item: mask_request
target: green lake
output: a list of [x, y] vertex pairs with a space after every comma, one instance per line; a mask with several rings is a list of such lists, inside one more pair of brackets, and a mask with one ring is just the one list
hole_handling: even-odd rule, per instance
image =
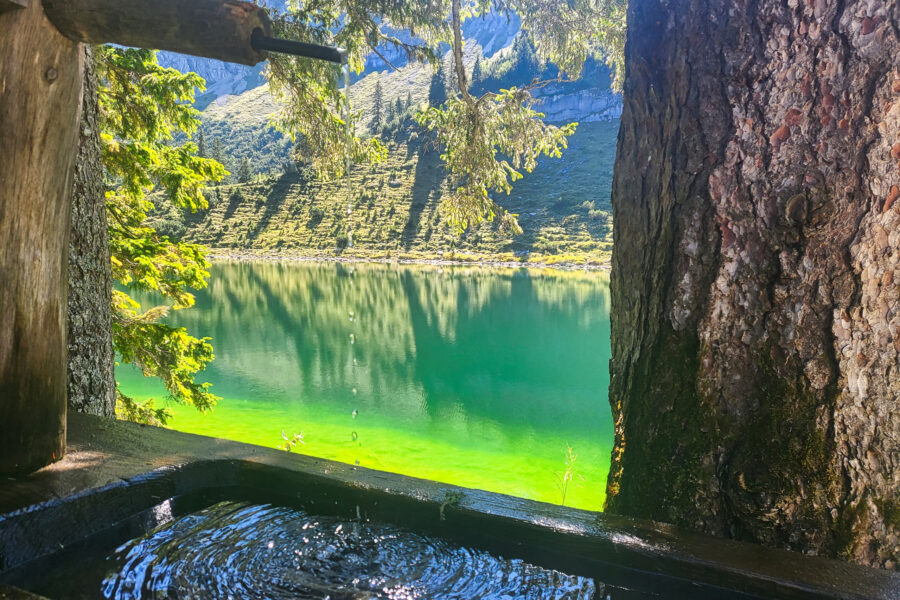
[[[211, 337], [217, 358], [201, 376], [222, 399], [210, 414], [172, 403], [174, 429], [273, 447], [281, 446], [283, 433], [302, 432], [304, 443], [294, 451], [372, 468], [560, 504], [569, 447], [575, 456], [564, 504], [592, 510], [602, 509], [613, 434], [608, 398], [610, 343], [608, 277], [605, 273], [424, 266], [290, 262], [215, 263], [208, 288], [197, 294], [196, 307], [170, 313], [168, 323], [186, 327], [194, 335]], [[165, 405], [165, 389], [129, 366], [119, 366], [116, 373], [123, 392], [138, 399], [153, 398]], [[137, 294], [147, 308], [150, 297]]]

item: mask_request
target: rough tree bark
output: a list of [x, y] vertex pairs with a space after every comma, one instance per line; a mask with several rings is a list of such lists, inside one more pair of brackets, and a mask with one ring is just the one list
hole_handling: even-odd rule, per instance
[[616, 422], [616, 438], [608, 489], [608, 510], [690, 526], [710, 533], [895, 569], [900, 558], [900, 204], [900, 2], [877, 0], [642, 0], [630, 2], [624, 105], [613, 191], [615, 238], [612, 280], [612, 376], [610, 398]]
[[74, 410], [107, 417], [115, 417], [114, 353], [112, 344], [111, 311], [112, 277], [106, 213], [98, 108], [97, 83], [91, 49], [86, 45], [83, 103], [79, 147], [76, 163], [69, 248], [67, 329], [68, 359], [68, 406]]

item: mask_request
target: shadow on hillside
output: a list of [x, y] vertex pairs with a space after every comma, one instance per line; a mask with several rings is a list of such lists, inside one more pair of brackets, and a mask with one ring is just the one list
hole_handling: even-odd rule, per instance
[[283, 173], [279, 177], [265, 198], [265, 206], [262, 214], [256, 222], [250, 235], [250, 239], [255, 241], [260, 233], [268, 226], [273, 216], [280, 211], [286, 200], [292, 184], [296, 176]]
[[408, 219], [401, 233], [400, 242], [405, 250], [409, 250], [412, 246], [418, 232], [422, 214], [429, 200], [434, 196], [438, 196], [443, 174], [438, 168], [435, 151], [420, 155], [416, 164], [412, 192], [412, 200], [410, 206]]
[[234, 214], [239, 206], [245, 199], [240, 189], [234, 189], [228, 199], [228, 204], [223, 213], [223, 220], [230, 219]]

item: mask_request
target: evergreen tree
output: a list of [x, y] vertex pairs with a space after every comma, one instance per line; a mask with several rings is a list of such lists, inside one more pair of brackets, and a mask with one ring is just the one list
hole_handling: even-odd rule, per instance
[[525, 35], [519, 34], [516, 38], [513, 45], [513, 67], [507, 77], [512, 76], [519, 81], [527, 80], [531, 78], [538, 69], [538, 61], [532, 43]]
[[481, 61], [481, 56], [479, 55], [476, 59], [473, 69], [471, 79], [472, 87], [476, 89], [480, 87], [483, 77]]
[[451, 58], [442, 62], [441, 68], [441, 72], [444, 79], [444, 84], [448, 97], [454, 97], [460, 90], [457, 74], [455, 73], [453, 59]]
[[222, 142], [220, 138], [214, 137], [212, 141], [211, 155], [210, 158], [222, 164], [225, 164], [226, 158], [224, 147]]
[[394, 124], [395, 116], [395, 104], [391, 102], [387, 102], [387, 110], [385, 118], [385, 126], [390, 127]]
[[406, 109], [407, 111], [411, 111], [413, 103], [413, 100], [411, 91], [408, 91], [406, 102]]
[[395, 115], [398, 120], [402, 121], [405, 115], [405, 112], [402, 100], [398, 97], [395, 102]]
[[382, 124], [383, 92], [381, 83], [379, 80], [376, 84], [373, 97], [373, 129], [377, 129]]
[[197, 156], [204, 158], [208, 158], [207, 148], [205, 142], [203, 129], [201, 126], [198, 130], [198, 138], [197, 143], [198, 149]]
[[[192, 106], [195, 88], [203, 89], [204, 81], [194, 73], [185, 74], [158, 66], [155, 51], [102, 46], [95, 53], [97, 73], [100, 80], [98, 94], [104, 171], [107, 181], [116, 183], [106, 193], [112, 275], [119, 285], [112, 293], [112, 332], [114, 349], [121, 363], [136, 365], [145, 375], [160, 378], [172, 399], [205, 410], [217, 402], [207, 383], [195, 383], [194, 376], [214, 358], [208, 338], [196, 339], [183, 328], [174, 328], [159, 322], [168, 312], [168, 306], [145, 309], [122, 289], [132, 288], [155, 292], [172, 301], [175, 310], [193, 306], [194, 298], [190, 290], [206, 287], [209, 264], [200, 245], [170, 241], [147, 223], [147, 213], [155, 208], [148, 195], [158, 184], [175, 207], [193, 212], [209, 206], [202, 192], [205, 185], [222, 179], [227, 173], [220, 163], [197, 156], [198, 147], [189, 141], [181, 145], [171, 143], [176, 133], [191, 135], [199, 125], [198, 113]], [[154, 408], [152, 401], [141, 405], [117, 391], [117, 414], [125, 418], [147, 422], [165, 421], [169, 414], [165, 408]]]
[[237, 180], [241, 183], [247, 183], [253, 178], [253, 170], [252, 163], [249, 157], [244, 157], [240, 163], [237, 174]]

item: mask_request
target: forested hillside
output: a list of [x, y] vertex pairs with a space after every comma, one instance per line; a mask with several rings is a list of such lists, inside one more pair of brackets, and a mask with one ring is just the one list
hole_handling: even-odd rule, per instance
[[[305, 163], [294, 160], [292, 142], [268, 124], [277, 107], [259, 71], [237, 67], [222, 68], [202, 59], [179, 59], [169, 63], [181, 69], [194, 68], [211, 79], [201, 103], [203, 127], [196, 139], [203, 154], [223, 162], [231, 173], [225, 184], [207, 191], [210, 209], [191, 216], [161, 203], [154, 220], [160, 231], [175, 238], [203, 243], [221, 252], [249, 251], [280, 254], [429, 258], [452, 253], [457, 258], [605, 264], [612, 243], [609, 200], [620, 100], [609, 88], [609, 70], [590, 60], [580, 80], [548, 84], [538, 92], [541, 102], [538, 107], [552, 122], [580, 122], [562, 159], [543, 159], [536, 171], [515, 184], [511, 196], [500, 203], [517, 215], [525, 233], [514, 238], [490, 222], [459, 237], [444, 225], [439, 208], [447, 177], [433, 140], [411, 118], [420, 109], [443, 102], [452, 83], [449, 54], [440, 70], [422, 64], [406, 64], [405, 58], [385, 49], [384, 55], [394, 68], [375, 57], [349, 88], [354, 109], [362, 112], [361, 133], [380, 136], [390, 150], [384, 164], [354, 166], [349, 178], [335, 182], [319, 182]], [[466, 63], [474, 94], [556, 77], [557, 73], [539, 61], [531, 45], [518, 35], [518, 23], [495, 16], [467, 23]], [[237, 95], [228, 91], [249, 87]]]

